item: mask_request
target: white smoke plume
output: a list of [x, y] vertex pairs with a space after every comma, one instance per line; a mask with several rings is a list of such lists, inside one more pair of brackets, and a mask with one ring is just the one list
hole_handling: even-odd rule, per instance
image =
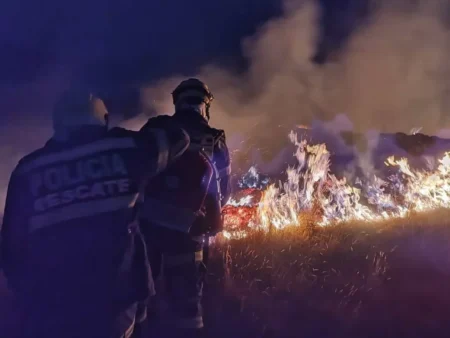
[[[286, 143], [286, 129], [298, 124], [311, 125], [314, 120], [329, 121], [339, 114], [345, 114], [351, 121], [354, 131], [364, 133], [370, 130], [386, 132], [408, 132], [413, 128], [421, 127], [422, 133], [435, 134], [441, 129], [450, 128], [450, 70], [450, 35], [444, 16], [450, 8], [449, 1], [435, 0], [421, 0], [413, 2], [407, 0], [377, 1], [367, 22], [352, 34], [337, 58], [321, 66], [313, 64], [310, 59], [314, 52], [318, 36], [318, 8], [313, 1], [290, 0], [286, 2], [284, 15], [267, 23], [253, 36], [245, 39], [241, 45], [250, 62], [250, 69], [244, 74], [236, 74], [213, 65], [205, 66], [199, 74], [191, 74], [206, 81], [217, 98], [212, 109], [212, 123], [226, 130], [228, 134], [240, 134], [239, 142], [252, 137], [257, 138], [261, 147]], [[144, 107], [158, 113], [171, 112], [170, 92], [183, 77], [179, 76], [162, 81], [145, 89]]]

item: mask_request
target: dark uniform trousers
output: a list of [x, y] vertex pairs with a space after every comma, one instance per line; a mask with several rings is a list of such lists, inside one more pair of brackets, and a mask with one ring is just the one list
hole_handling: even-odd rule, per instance
[[142, 231], [148, 242], [148, 252], [154, 280], [161, 274], [161, 269], [164, 276], [165, 287], [168, 297], [170, 313], [173, 317], [171, 322], [179, 329], [198, 329], [203, 328], [203, 323], [201, 302], [204, 279], [206, 274], [206, 268], [203, 262], [203, 254], [204, 236], [197, 237], [184, 233], [159, 226], [150, 226], [143, 227]]

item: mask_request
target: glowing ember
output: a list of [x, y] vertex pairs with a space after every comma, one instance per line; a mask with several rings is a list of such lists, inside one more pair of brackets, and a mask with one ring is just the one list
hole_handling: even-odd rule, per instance
[[239, 192], [224, 208], [225, 229], [224, 238], [244, 237], [249, 229], [261, 229], [265, 231], [291, 226], [301, 226], [305, 222], [303, 215], [314, 215], [317, 224], [322, 226], [347, 221], [378, 221], [390, 218], [404, 217], [411, 211], [419, 212], [437, 208], [445, 208], [449, 206], [450, 198], [450, 151], [440, 160], [438, 167], [427, 170], [413, 170], [405, 158], [397, 159], [390, 157], [385, 161], [386, 166], [394, 168], [395, 173], [385, 180], [375, 176], [363, 182], [359, 180], [352, 187], [345, 178], [339, 179], [330, 172], [330, 155], [325, 144], [309, 145], [304, 141], [298, 141], [296, 133], [291, 132], [289, 136], [297, 148], [295, 155], [298, 162], [296, 166], [287, 168], [287, 181], [269, 185], [268, 177], [261, 177], [253, 167], [240, 181], [240, 186], [249, 188]]
[[257, 215], [257, 207], [256, 207], [260, 200], [263, 192], [257, 189], [246, 189], [239, 192], [235, 197], [235, 199], [231, 199], [225, 207], [223, 211], [226, 231], [235, 233], [240, 232], [245, 232], [253, 227], [258, 226], [256, 225]]

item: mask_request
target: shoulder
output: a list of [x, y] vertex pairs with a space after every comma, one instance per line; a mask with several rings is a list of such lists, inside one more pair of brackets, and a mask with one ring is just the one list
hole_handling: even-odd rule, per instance
[[22, 168], [26, 167], [28, 164], [41, 157], [52, 153], [52, 147], [50, 141], [47, 144], [40, 148], [35, 150], [21, 158], [18, 162], [14, 169], [12, 173], [12, 177], [13, 177], [20, 173]]
[[226, 143], [226, 138], [225, 131], [221, 129], [218, 129], [210, 127], [212, 133], [216, 142], [221, 142]]
[[142, 130], [148, 129], [151, 128], [155, 128], [163, 126], [167, 124], [168, 123], [172, 123], [174, 120], [172, 116], [166, 115], [160, 115], [149, 119], [148, 120], [141, 129]]

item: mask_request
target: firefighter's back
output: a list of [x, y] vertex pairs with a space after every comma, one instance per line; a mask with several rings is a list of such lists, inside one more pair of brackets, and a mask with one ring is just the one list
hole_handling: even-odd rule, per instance
[[[189, 134], [190, 144], [187, 154], [185, 153], [176, 166], [154, 180], [154, 185], [161, 185], [157, 192], [150, 184], [146, 192], [141, 224], [150, 248], [149, 257], [154, 273], [154, 277], [158, 277], [160, 265], [164, 270], [164, 277], [168, 293], [171, 327], [176, 328], [177, 336], [184, 337], [191, 334], [200, 335], [204, 326], [201, 303], [204, 278], [206, 274], [205, 243], [208, 243], [208, 237], [222, 230], [221, 205], [229, 197], [229, 179], [230, 161], [224, 131], [213, 128], [209, 125], [209, 107], [212, 100], [212, 95], [206, 85], [197, 79], [188, 79], [180, 84], [172, 94], [175, 111], [173, 116], [160, 116], [150, 119], [141, 130], [156, 128], [165, 125], [177, 125]], [[179, 187], [186, 186], [190, 189], [174, 189], [169, 185], [173, 180], [167, 180], [169, 174], [177, 179], [180, 183]], [[209, 184], [205, 184], [201, 177], [208, 177]], [[161, 208], [155, 208], [156, 204], [161, 204]], [[203, 161], [207, 166], [199, 165]], [[164, 206], [170, 204], [169, 209]], [[152, 202], [157, 199], [158, 203]]]

